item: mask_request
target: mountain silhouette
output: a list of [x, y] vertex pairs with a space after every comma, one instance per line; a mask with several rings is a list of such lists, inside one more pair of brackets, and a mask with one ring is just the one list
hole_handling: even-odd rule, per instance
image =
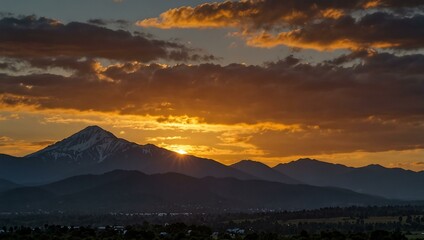
[[274, 169], [291, 177], [310, 185], [321, 186], [331, 186], [349, 189], [358, 192], [386, 197], [388, 198], [410, 200], [420, 200], [424, 199], [424, 172], [417, 172], [396, 168], [388, 168], [378, 165], [373, 165], [357, 168], [349, 167], [338, 164], [333, 164], [311, 159], [301, 159], [299, 160], [284, 164], [280, 164], [274, 167]]
[[333, 164], [320, 161], [314, 159], [304, 158], [293, 162], [279, 164], [273, 168], [275, 170], [288, 176], [303, 182], [309, 184], [320, 186], [330, 186], [335, 177], [348, 172], [355, 168], [351, 168], [340, 164]]
[[0, 179], [0, 192], [1, 192], [12, 189], [20, 187], [21, 186], [10, 181], [4, 179]]
[[300, 184], [301, 182], [290, 177], [262, 163], [256, 161], [250, 160], [243, 160], [241, 161], [236, 163], [230, 166], [232, 167], [256, 177], [256, 178], [265, 180], [291, 184]]
[[[197, 178], [211, 177], [222, 178], [233, 178], [243, 180], [263, 180], [274, 182], [293, 184], [305, 184], [317, 186], [325, 186], [349, 189], [359, 193], [381, 196], [386, 198], [406, 200], [424, 200], [424, 172], [417, 172], [396, 168], [387, 168], [377, 165], [372, 165], [359, 168], [349, 167], [339, 164], [333, 164], [307, 158], [279, 165], [271, 168], [262, 163], [249, 160], [241, 161], [231, 166], [227, 166], [211, 159], [207, 159], [189, 155], [183, 155], [151, 144], [141, 145], [119, 138], [107, 131], [97, 126], [90, 126], [78, 132], [41, 150], [23, 157], [17, 157], [0, 154], [0, 180], [0, 192], [12, 191], [21, 185], [30, 186], [42, 185], [70, 177], [91, 174], [101, 174], [115, 170], [134, 170], [149, 174], [156, 174], [173, 172]], [[78, 190], [85, 188], [82, 186]], [[32, 189], [36, 192], [37, 188]]]
[[357, 193], [347, 190], [335, 188], [287, 184], [257, 180], [241, 180], [233, 178], [218, 178], [212, 177], [196, 178], [176, 173], [157, 174], [149, 175], [136, 171], [115, 170], [101, 175], [89, 175], [77, 176], [42, 186], [18, 188], [0, 193], [0, 211], [37, 211], [41, 210], [50, 211], [81, 212], [98, 212], [107, 213], [111, 212], [134, 211], [149, 212], [153, 211], [204, 212], [242, 211], [277, 210], [294, 210], [335, 206], [368, 205], [375, 205], [397, 203], [383, 198]]

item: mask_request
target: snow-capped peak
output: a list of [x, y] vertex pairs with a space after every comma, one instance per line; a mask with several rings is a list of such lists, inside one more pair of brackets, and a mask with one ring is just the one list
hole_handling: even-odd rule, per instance
[[135, 144], [133, 144], [123, 139], [119, 139], [111, 133], [97, 126], [89, 126], [73, 135], [28, 156], [29, 157], [40, 157], [47, 160], [52, 159], [56, 160], [63, 159], [70, 161], [76, 161], [89, 158], [91, 161], [101, 162], [111, 154], [124, 151]]

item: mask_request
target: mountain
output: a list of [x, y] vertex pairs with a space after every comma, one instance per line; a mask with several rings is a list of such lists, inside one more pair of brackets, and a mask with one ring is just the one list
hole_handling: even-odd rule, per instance
[[39, 180], [44, 178], [44, 176], [50, 175], [54, 175], [53, 168], [58, 168], [60, 167], [47, 164], [33, 159], [22, 157], [16, 157], [4, 154], [0, 154], [0, 178], [17, 183], [25, 185], [29, 183], [34, 183], [43, 182]]
[[273, 168], [275, 170], [290, 177], [298, 180], [308, 184], [319, 186], [330, 186], [333, 181], [335, 177], [348, 172], [354, 168], [349, 167], [339, 164], [333, 164], [320, 161], [314, 159], [304, 158], [293, 162], [279, 164]]
[[117, 153], [122, 153], [129, 150], [130, 148], [137, 147], [138, 145], [116, 137], [111, 133], [97, 126], [90, 126], [75, 134], [43, 149], [37, 152], [30, 154], [25, 157], [41, 159], [45, 161], [50, 161], [74, 163], [81, 165], [84, 165], [96, 163], [101, 163], [109, 157]]
[[206, 159], [188, 155], [182, 155], [151, 144], [140, 145], [118, 138], [111, 133], [97, 126], [90, 126], [71, 136], [41, 150], [21, 158], [5, 155], [0, 155], [0, 178], [7, 179], [19, 183], [44, 183], [62, 179], [66, 177], [92, 173], [103, 173], [117, 169], [130, 170], [138, 170], [148, 174], [157, 173], [175, 172], [197, 177], [213, 176], [218, 177], [233, 177], [241, 179], [251, 179], [255, 177], [210, 159]]
[[236, 163], [232, 165], [231, 166], [231, 167], [239, 170], [249, 174], [259, 179], [270, 181], [277, 182], [292, 184], [300, 184], [301, 182], [290, 177], [274, 169], [273, 169], [266, 165], [262, 163], [256, 161], [248, 160], [243, 160], [241, 161]]
[[351, 189], [358, 192], [365, 193], [372, 193], [376, 195], [397, 199], [414, 200], [424, 200], [424, 172], [417, 172], [396, 168], [386, 168], [379, 165], [371, 165], [355, 169], [337, 177], [334, 182], [333, 186], [336, 186]]
[[309, 159], [300, 159], [300, 160], [284, 164], [277, 165], [274, 169], [291, 177], [299, 180], [307, 184], [319, 186], [331, 186], [349, 189], [357, 192], [381, 196], [394, 199], [415, 200], [420, 200], [424, 199], [424, 172], [417, 172], [396, 168], [388, 168], [378, 165], [371, 165], [359, 168], [347, 167], [343, 165], [327, 163]]
[[265, 209], [288, 210], [316, 208], [334, 206], [371, 205], [388, 204], [392, 202], [382, 198], [357, 193], [347, 190], [335, 188], [287, 184], [257, 180], [241, 180], [233, 178], [218, 178], [212, 177], [196, 178], [174, 173], [147, 175], [137, 171], [130, 171], [116, 170], [100, 175], [89, 175], [77, 176], [49, 184], [36, 187], [27, 187], [15, 189], [0, 193], [0, 211], [37, 211], [41, 210], [52, 211], [79, 212], [115, 212], [124, 211], [142, 212], [163, 211], [170, 212], [174, 211], [191, 212], [244, 211]]
[[[424, 200], [424, 172], [415, 172], [402, 169], [390, 169], [377, 165], [372, 165], [360, 168], [347, 167], [343, 165], [327, 163], [311, 159], [302, 159], [284, 164], [280, 164], [271, 169], [265, 165], [254, 161], [242, 161], [231, 166], [227, 166], [213, 160], [187, 155], [182, 155], [151, 144], [141, 145], [116, 137], [111, 133], [97, 126], [90, 126], [72, 135], [43, 149], [23, 157], [17, 157], [0, 154], [0, 179], [4, 179], [17, 184], [29, 186], [41, 185], [69, 177], [90, 174], [101, 174], [118, 169], [125, 170], [136, 170], [148, 174], [173, 172], [199, 178], [210, 176], [221, 178], [231, 177], [244, 180], [253, 179], [258, 179], [276, 182], [296, 184], [302, 183], [318, 186], [329, 186], [349, 189], [357, 192], [390, 198], [410, 200]], [[13, 188], [5, 183], [5, 190]]]
[[15, 188], [17, 188], [21, 186], [19, 185], [4, 179], [0, 179], [0, 192], [1, 192]]

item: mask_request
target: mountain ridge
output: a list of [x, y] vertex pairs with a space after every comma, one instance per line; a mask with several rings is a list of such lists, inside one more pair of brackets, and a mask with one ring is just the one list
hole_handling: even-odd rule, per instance
[[261, 179], [269, 181], [274, 181], [283, 183], [294, 184], [301, 184], [302, 182], [288, 176], [284, 174], [279, 172], [263, 163], [257, 161], [251, 160], [242, 160], [238, 162], [231, 165], [230, 166], [239, 170], [245, 172], [258, 178], [259, 179]]
[[0, 193], [0, 211], [53, 211], [76, 212], [127, 212], [140, 211], [144, 212], [159, 211], [171, 212], [175, 211], [190, 212], [243, 211], [280, 210], [308, 209], [333, 206], [370, 205], [382, 205], [401, 202], [353, 192], [349, 190], [330, 187], [318, 187], [306, 185], [297, 185], [259, 180], [241, 180], [233, 178], [220, 178], [212, 177], [196, 178], [177, 173], [166, 173], [149, 175], [136, 171], [116, 170], [105, 174], [77, 176], [46, 185], [35, 187], [27, 187], [15, 189]]
[[388, 168], [375, 164], [358, 168], [350, 167], [340, 164], [334, 164], [308, 158], [301, 159], [287, 163], [279, 164], [272, 168], [262, 163], [251, 160], [247, 161], [241, 161], [230, 166], [225, 165], [214, 160], [188, 155], [184, 155], [150, 144], [140, 145], [117, 137], [111, 133], [97, 126], [88, 126], [80, 131], [43, 149], [23, 157], [16, 157], [0, 153], [0, 179], [4, 179], [20, 185], [41, 185], [74, 176], [89, 174], [100, 174], [118, 169], [125, 170], [136, 170], [149, 174], [173, 172], [199, 178], [209, 176], [221, 178], [230, 177], [243, 180], [255, 179], [294, 184], [307, 184], [317, 186], [329, 186], [348, 189], [358, 192], [390, 198], [410, 200], [424, 200], [424, 171], [416, 172], [399, 168]]
[[335, 164], [309, 159], [300, 159], [302, 160], [276, 165], [274, 169], [288, 175], [305, 183], [316, 186], [332, 186], [349, 189], [358, 192], [376, 195], [391, 198], [407, 200], [420, 200], [424, 199], [424, 171], [417, 172], [400, 168], [389, 168], [376, 164], [372, 164], [358, 168], [350, 167], [339, 164]]
[[5, 179], [0, 179], [0, 192], [6, 191], [12, 189], [20, 187], [21, 185], [14, 183]]

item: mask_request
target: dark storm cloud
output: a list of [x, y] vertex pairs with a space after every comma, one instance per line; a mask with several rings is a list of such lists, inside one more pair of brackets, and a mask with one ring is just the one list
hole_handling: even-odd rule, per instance
[[73, 22], [66, 24], [47, 18], [37, 18], [33, 16], [18, 18], [8, 17], [0, 20], [0, 53], [2, 57], [19, 58], [27, 58], [48, 57], [103, 58], [115, 60], [148, 62], [153, 60], [162, 59], [184, 61], [192, 60], [193, 54], [195, 59], [199, 58], [199, 53], [179, 43], [146, 38], [140, 35], [134, 35], [127, 31], [119, 30], [114, 30], [85, 23]]

